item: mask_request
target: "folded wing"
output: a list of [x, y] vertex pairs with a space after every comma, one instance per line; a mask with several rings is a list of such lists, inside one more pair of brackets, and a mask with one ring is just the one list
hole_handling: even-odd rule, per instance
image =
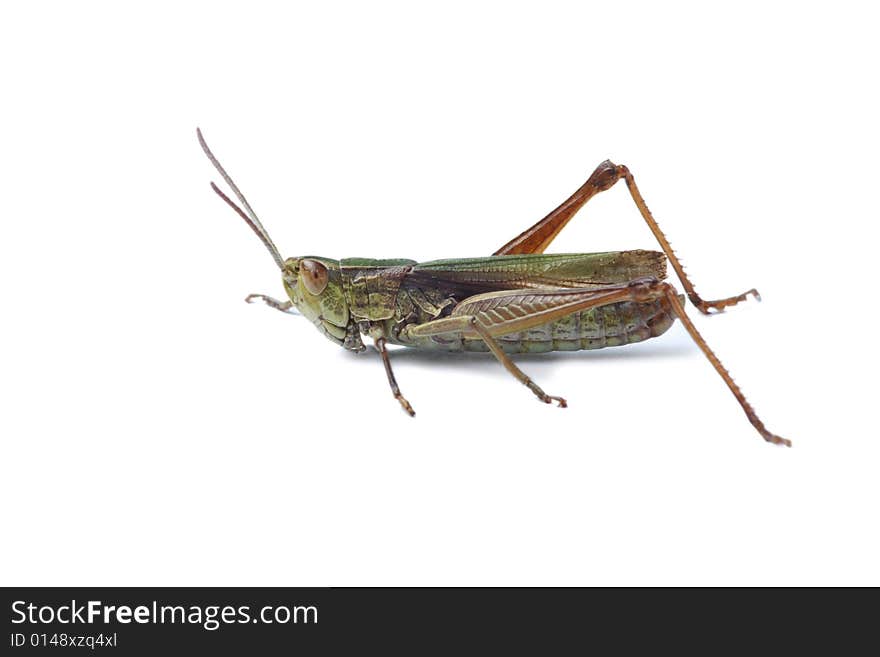
[[431, 261], [414, 265], [404, 284], [409, 284], [471, 294], [500, 290], [552, 288], [582, 288], [591, 289], [628, 282], [635, 279], [649, 277], [661, 280], [666, 277], [666, 259], [662, 252], [635, 250], [584, 254], [532, 254]]

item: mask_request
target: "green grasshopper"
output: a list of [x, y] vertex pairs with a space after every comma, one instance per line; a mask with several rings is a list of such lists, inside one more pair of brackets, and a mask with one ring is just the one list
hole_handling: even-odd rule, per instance
[[[242, 204], [240, 208], [212, 182], [210, 187], [243, 218], [264, 244], [279, 267], [288, 300], [283, 302], [262, 294], [248, 295], [246, 302], [260, 300], [279, 311], [304, 315], [325, 337], [351, 351], [364, 351], [361, 335], [369, 336], [381, 357], [393, 395], [411, 417], [416, 413], [400, 390], [392, 371], [387, 344], [452, 352], [491, 352], [514, 377], [530, 389], [542, 402], [567, 406], [564, 398], [547, 394], [513, 362], [508, 354], [595, 349], [638, 342], [664, 334], [677, 317], [737, 399], [751, 423], [768, 443], [790, 446], [790, 441], [769, 432], [723, 365], [709, 347], [684, 310], [684, 298], [665, 280], [667, 258], [694, 306], [704, 314], [715, 314], [752, 296], [761, 300], [755, 288], [733, 297], [706, 302], [698, 294], [646, 205], [627, 166], [602, 162], [578, 190], [551, 213], [488, 257], [439, 260], [421, 263], [406, 259], [334, 259], [310, 256], [283, 259], [252, 208], [206, 144], [200, 130], [196, 132], [203, 151]], [[623, 178], [636, 205], [663, 252], [640, 250], [579, 254], [546, 254], [542, 253], [574, 215], [592, 196], [608, 189]]]

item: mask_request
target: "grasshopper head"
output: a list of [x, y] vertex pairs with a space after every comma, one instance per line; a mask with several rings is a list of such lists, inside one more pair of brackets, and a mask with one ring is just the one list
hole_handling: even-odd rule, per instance
[[359, 351], [364, 349], [359, 333], [350, 324], [350, 314], [343, 288], [339, 262], [331, 259], [312, 257], [289, 258], [284, 260], [248, 202], [208, 147], [199, 129], [197, 129], [198, 140], [208, 158], [232, 190], [241, 203], [241, 208], [226, 195], [212, 182], [211, 187], [226, 203], [230, 205], [251, 228], [266, 247], [281, 271], [283, 283], [288, 296], [299, 312], [315, 324], [324, 335], [334, 342], [352, 350]]
[[344, 294], [338, 261], [310, 256], [306, 257], [285, 259], [282, 271], [282, 280], [289, 298], [303, 316], [316, 325], [323, 334], [336, 343], [343, 344], [347, 335], [350, 317], [349, 308]]

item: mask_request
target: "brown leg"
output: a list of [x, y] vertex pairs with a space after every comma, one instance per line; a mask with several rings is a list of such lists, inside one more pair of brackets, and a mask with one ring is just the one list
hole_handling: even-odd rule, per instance
[[768, 431], [738, 386], [733, 380], [730, 374], [707, 344], [687, 315], [677, 295], [676, 291], [671, 285], [664, 283], [663, 287], [665, 295], [672, 309], [681, 321], [688, 332], [729, 388], [743, 409], [750, 422], [766, 441], [775, 444], [791, 447], [791, 441], [780, 437]]
[[413, 418], [415, 413], [411, 405], [401, 393], [392, 370], [386, 344], [386, 339], [382, 337], [377, 337], [374, 341], [376, 348], [381, 355], [391, 389], [394, 396], [399, 402], [404, 410]]
[[607, 159], [599, 165], [584, 184], [565, 201], [544, 218], [496, 251], [493, 255], [538, 254], [543, 253], [557, 235], [584, 204], [595, 195], [610, 188], [620, 179], [619, 168]]
[[529, 377], [517, 367], [496, 340], [490, 328], [483, 325], [477, 315], [464, 315], [447, 317], [416, 326], [407, 327], [402, 334], [405, 338], [425, 337], [446, 334], [457, 334], [468, 335], [481, 338], [493, 354], [506, 369], [518, 380], [525, 385], [542, 401], [548, 404], [555, 400], [560, 407], [567, 407], [567, 401], [561, 397], [548, 395]]
[[620, 179], [624, 179], [636, 205], [670, 262], [692, 303], [704, 314], [708, 314], [712, 311], [719, 312], [746, 299], [750, 294], [760, 301], [760, 296], [755, 288], [736, 296], [717, 300], [706, 301], [701, 298], [690, 281], [667, 239], [654, 219], [639, 191], [631, 173], [625, 165], [616, 165], [607, 160], [599, 165], [587, 181], [568, 199], [543, 219], [496, 251], [494, 255], [542, 253], [579, 209], [594, 195], [611, 187]]
[[[583, 310], [626, 301], [642, 303], [663, 299], [668, 303], [670, 311], [681, 320], [686, 329], [734, 395], [751, 423], [766, 441], [776, 444], [790, 446], [791, 442], [768, 431], [728, 372], [697, 330], [686, 313], [673, 286], [655, 279], [645, 278], [625, 284], [609, 286], [596, 290], [561, 289], [557, 290], [516, 290], [476, 295], [459, 303], [452, 316], [404, 329], [403, 338], [419, 338], [450, 333], [461, 334], [467, 337], [480, 337], [504, 366], [519, 380], [530, 388], [539, 398], [548, 403], [555, 398], [564, 407], [564, 400], [547, 395], [513, 363], [495, 339], [495, 337], [531, 328]], [[522, 312], [526, 306], [532, 307], [532, 312]]]
[[470, 321], [471, 328], [482, 338], [484, 342], [503, 366], [516, 378], [527, 387], [542, 401], [548, 404], [555, 400], [559, 407], [563, 408], [567, 407], [567, 403], [564, 398], [556, 396], [548, 395], [529, 377], [520, 369], [516, 365], [504, 351], [497, 341], [485, 327], [475, 318], [471, 316]]
[[244, 299], [248, 303], [252, 303], [257, 300], [261, 300], [268, 306], [285, 313], [292, 314], [299, 314], [293, 307], [292, 302], [288, 301], [283, 302], [266, 295], [258, 294], [250, 294]]

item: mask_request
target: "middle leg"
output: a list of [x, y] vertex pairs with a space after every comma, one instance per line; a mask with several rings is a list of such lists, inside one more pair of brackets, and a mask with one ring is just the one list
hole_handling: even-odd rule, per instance
[[564, 398], [547, 394], [527, 375], [516, 365], [494, 337], [475, 317], [470, 317], [471, 328], [476, 332], [502, 365], [518, 380], [527, 387], [543, 402], [549, 404], [555, 400], [560, 408], [567, 408], [567, 402]]
[[411, 417], [415, 417], [415, 412], [409, 402], [402, 394], [396, 381], [391, 365], [389, 355], [387, 349], [387, 340], [383, 337], [376, 337], [374, 340], [375, 347], [380, 354], [385, 368], [386, 373], [393, 396], [397, 399], [404, 411], [408, 413]]

